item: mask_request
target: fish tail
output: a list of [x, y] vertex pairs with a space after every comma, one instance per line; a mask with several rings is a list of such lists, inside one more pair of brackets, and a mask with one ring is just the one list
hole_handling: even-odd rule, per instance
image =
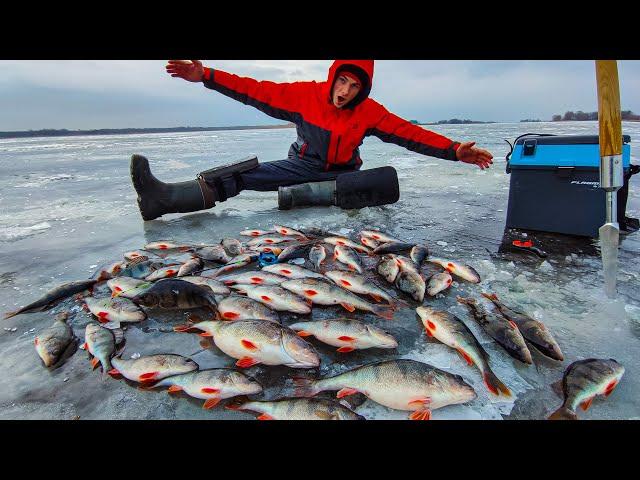
[[236, 399], [235, 399], [225, 405], [225, 408], [229, 410], [236, 411], [240, 411], [244, 410], [243, 408], [245, 401]]
[[235, 397], [228, 402], [225, 406], [226, 409], [234, 411], [242, 411], [246, 410], [245, 405], [251, 401], [247, 395], [240, 395]]
[[113, 367], [109, 359], [105, 359], [105, 360], [101, 362], [102, 366], [102, 373], [101, 378], [103, 382], [107, 377], [111, 376], [109, 374], [109, 373], [113, 368]]
[[498, 396], [502, 394], [507, 397], [511, 397], [511, 392], [509, 388], [501, 381], [497, 377], [491, 370], [487, 369], [483, 374], [484, 383], [487, 387], [493, 394]]
[[548, 418], [548, 420], [577, 420], [577, 414], [566, 406], [562, 405], [561, 407], [551, 414]]
[[392, 320], [394, 316], [394, 308], [389, 305], [373, 305], [371, 310], [375, 315], [379, 316], [388, 320]]
[[500, 301], [495, 293], [489, 294], [482, 292], [481, 295], [490, 300], [493, 302], [495, 302]]
[[321, 391], [317, 388], [317, 383], [315, 379], [304, 377], [293, 377], [292, 379], [295, 386], [294, 395], [296, 397], [312, 397]]
[[193, 326], [193, 324], [188, 322], [188, 323], [180, 325], [174, 326], [173, 329], [175, 332], [184, 333], [191, 333], [198, 332], [201, 330]]
[[475, 299], [471, 298], [467, 298], [459, 296], [456, 297], [456, 298], [459, 303], [464, 304], [471, 305], [475, 305], [476, 303]]

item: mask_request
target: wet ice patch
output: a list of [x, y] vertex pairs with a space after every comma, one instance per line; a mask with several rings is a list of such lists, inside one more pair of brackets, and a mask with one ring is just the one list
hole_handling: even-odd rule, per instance
[[16, 226], [12, 226], [0, 228], [0, 241], [13, 241], [18, 240], [32, 236], [50, 228], [51, 228], [51, 224], [47, 222], [42, 222], [31, 226], [26, 227]]
[[61, 174], [48, 175], [32, 174], [27, 177], [28, 181], [20, 184], [16, 184], [15, 187], [20, 188], [27, 188], [42, 187], [50, 183], [63, 181], [74, 180], [78, 181], [82, 180], [86, 180], [92, 178], [85, 175], [78, 176], [78, 177], [72, 174], [61, 173]]

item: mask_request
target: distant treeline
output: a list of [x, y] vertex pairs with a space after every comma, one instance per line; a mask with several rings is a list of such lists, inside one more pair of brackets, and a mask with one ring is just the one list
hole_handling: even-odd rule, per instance
[[[553, 115], [552, 121], [585, 121], [592, 120], [590, 121], [598, 120], [598, 112], [587, 112], [579, 111], [575, 112], [571, 111], [567, 111], [564, 115]], [[621, 120], [640, 120], [640, 115], [635, 115], [632, 111], [628, 110], [629, 111], [621, 111]]]
[[192, 132], [210, 131], [231, 130], [263, 129], [292, 128], [294, 124], [284, 124], [286, 125], [253, 126], [206, 127], [179, 127], [157, 128], [132, 128], [110, 129], [80, 130], [54, 129], [31, 130], [27, 131], [0, 132], [0, 138], [50, 137], [75, 136], [100, 135], [146, 134], [159, 133]]
[[431, 125], [452, 124], [486, 124], [497, 123], [493, 121], [477, 121], [466, 119], [459, 119], [455, 118], [453, 119], [445, 120], [441, 120], [436, 122], [426, 123], [421, 123], [421, 125]]

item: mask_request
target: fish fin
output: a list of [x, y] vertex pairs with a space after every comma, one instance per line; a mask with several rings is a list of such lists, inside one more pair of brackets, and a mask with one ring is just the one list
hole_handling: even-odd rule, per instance
[[212, 345], [212, 344], [208, 339], [204, 339], [199, 342], [199, 344], [202, 348], [207, 349], [211, 347]]
[[294, 397], [312, 397], [318, 393], [315, 387], [315, 380], [311, 378], [303, 377], [293, 377], [292, 380], [295, 386]]
[[114, 336], [115, 345], [119, 345], [125, 341], [124, 332], [121, 328], [116, 328], [111, 330], [111, 331]]
[[573, 411], [563, 405], [557, 410], [551, 414], [548, 418], [548, 420], [577, 420], [577, 414]]
[[98, 365], [100, 363], [99, 361], [95, 356], [91, 361], [92, 369], [95, 369]]
[[183, 390], [183, 388], [177, 385], [172, 385], [168, 388], [167, 393], [175, 393]]
[[608, 397], [613, 392], [616, 387], [618, 383], [619, 382], [615, 380], [611, 382], [610, 382], [605, 389], [604, 395]]
[[379, 316], [388, 320], [392, 320], [394, 316], [394, 310], [391, 306], [387, 305], [374, 305], [372, 309], [372, 311], [375, 315]]
[[120, 357], [125, 349], [126, 345], [126, 339], [123, 338], [122, 342], [120, 344], [116, 344], [117, 349], [116, 350], [114, 354], [114, 357]]
[[14, 311], [8, 312], [4, 314], [3, 319], [8, 319], [13, 317], [21, 313], [20, 310], [16, 310]]
[[253, 351], [255, 351], [259, 349], [259, 347], [254, 343], [248, 340], [244, 339], [242, 339], [241, 342], [242, 346], [246, 349]]
[[259, 361], [253, 358], [249, 357], [243, 357], [236, 362], [236, 366], [240, 367], [241, 368], [248, 368], [252, 366], [260, 363]]
[[428, 410], [419, 410], [412, 413], [409, 417], [410, 420], [424, 421], [432, 419], [431, 418], [431, 411], [427, 409]]
[[354, 312], [356, 309], [353, 305], [343, 302], [339, 304], [341, 305], [341, 306], [350, 312]]
[[82, 349], [88, 351], [88, 343], [86, 342], [84, 343], [79, 347]]
[[207, 338], [211, 338], [214, 336], [211, 333], [207, 332], [202, 332], [198, 334], [199, 336]]
[[369, 293], [370, 296], [377, 302], [383, 302], [383, 298], [380, 295], [372, 293]]
[[156, 378], [155, 377], [161, 372], [155, 371], [151, 372], [147, 372], [142, 374], [138, 377], [140, 382], [147, 382], [152, 381]]
[[154, 389], [157, 382], [156, 382], [150, 381], [152, 382], [146, 382], [140, 383], [137, 387], [138, 390], [145, 391], [149, 391]]
[[210, 398], [205, 401], [203, 405], [203, 409], [211, 409], [215, 407], [221, 400], [220, 398]]
[[106, 372], [107, 374], [113, 378], [122, 378], [122, 374], [116, 368], [112, 368], [112, 369]]
[[356, 349], [352, 347], [341, 347], [337, 349], [337, 352], [343, 353], [347, 353], [352, 351]]
[[490, 369], [483, 374], [484, 383], [493, 395], [498, 395], [502, 394], [507, 397], [511, 397], [511, 392], [508, 387], [501, 382]]
[[460, 348], [459, 348], [457, 349], [456, 349], [461, 356], [467, 363], [469, 366], [473, 366], [474, 365], [474, 361], [471, 358], [465, 351]]
[[257, 417], [257, 420], [265, 421], [266, 420], [276, 420], [272, 416], [265, 413], [264, 413]]
[[301, 337], [305, 337], [312, 336], [313, 334], [307, 331], [303, 330], [299, 331], [296, 333]]
[[243, 410], [242, 406], [244, 402], [241, 401], [235, 400], [225, 405], [225, 409], [235, 411], [239, 411]]
[[428, 406], [432, 401], [431, 397], [426, 397], [422, 398], [416, 399], [408, 403], [409, 408], [410, 407], [423, 409], [421, 408]]
[[180, 332], [182, 333], [192, 331], [200, 331], [190, 323], [186, 323], [188, 324], [178, 325], [173, 327], [174, 332]]
[[351, 388], [343, 388], [338, 392], [336, 396], [337, 398], [341, 398], [358, 393], [358, 390]]
[[558, 380], [559, 381], [554, 382], [550, 385], [553, 391], [558, 397], [563, 398], [563, 385], [562, 379]]
[[220, 391], [220, 389], [209, 387], [203, 387], [202, 389], [201, 387], [201, 392], [207, 394], [212, 394], [219, 393]]
[[316, 410], [315, 412], [314, 410], [314, 415], [318, 418], [322, 420], [329, 420], [338, 419], [326, 411], [322, 410]]
[[498, 301], [498, 298], [496, 294], [495, 293], [491, 294], [488, 294], [484, 292], [482, 292], [481, 295], [488, 299], [492, 301]]
[[344, 335], [346, 336], [342, 336], [338, 337], [338, 340], [344, 341], [351, 342], [356, 340], [357, 339], [349, 336]]
[[434, 335], [431, 330], [425, 328], [425, 330], [426, 334], [430, 337], [434, 337]]
[[583, 411], [587, 411], [590, 407], [593, 401], [594, 397], [591, 397], [581, 403], [580, 406], [581, 407]]

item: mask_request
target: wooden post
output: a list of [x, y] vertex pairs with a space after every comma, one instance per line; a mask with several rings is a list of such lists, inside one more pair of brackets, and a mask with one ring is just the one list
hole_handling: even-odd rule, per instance
[[617, 63], [615, 60], [596, 60], [596, 69], [598, 100], [599, 135], [600, 151], [600, 156], [602, 157], [622, 154], [621, 110], [620, 105], [619, 82], [618, 78]]

